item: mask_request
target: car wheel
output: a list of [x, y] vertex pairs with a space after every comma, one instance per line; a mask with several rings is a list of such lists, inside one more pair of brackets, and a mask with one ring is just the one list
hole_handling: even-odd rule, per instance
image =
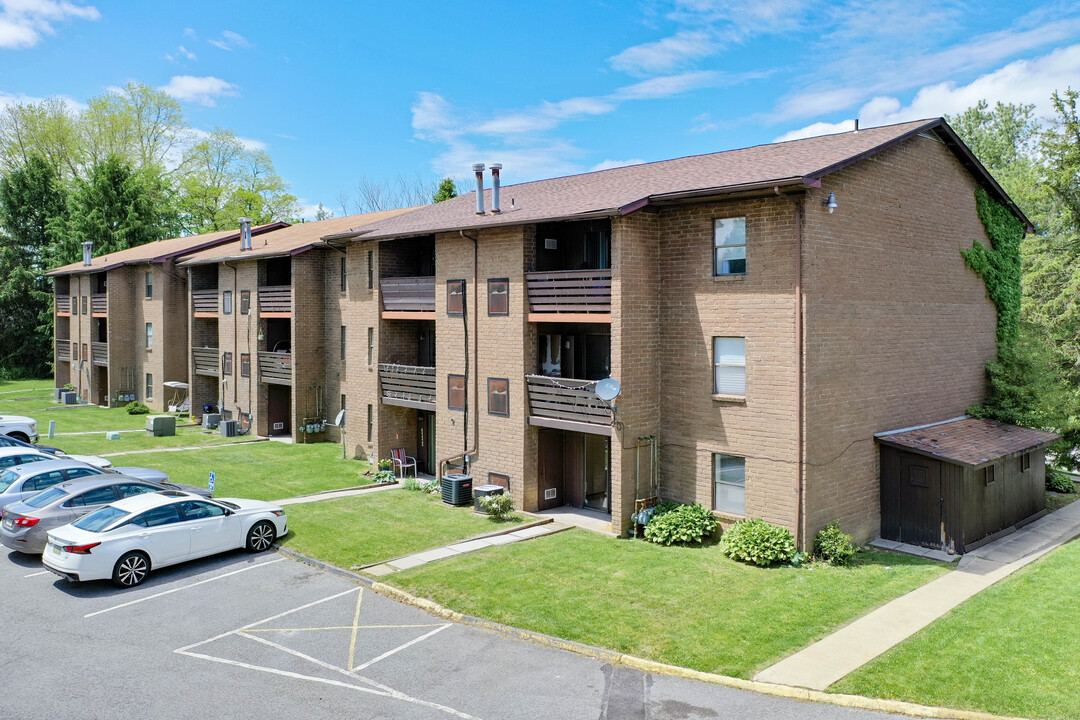
[[8, 436], [14, 439], [25, 443], [29, 442], [29, 437], [25, 434], [21, 432], [11, 432]]
[[270, 548], [276, 538], [276, 531], [274, 526], [271, 522], [263, 520], [258, 522], [252, 526], [247, 535], [246, 547], [249, 552], [261, 552]]
[[115, 565], [112, 578], [114, 583], [120, 587], [127, 588], [136, 586], [143, 582], [149, 572], [150, 566], [149, 559], [144, 553], [133, 551], [122, 556]]

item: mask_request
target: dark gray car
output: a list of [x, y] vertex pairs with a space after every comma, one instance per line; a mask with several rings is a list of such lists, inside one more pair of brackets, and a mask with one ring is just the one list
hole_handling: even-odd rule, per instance
[[123, 468], [123, 475], [115, 470], [107, 470], [76, 460], [59, 458], [10, 467], [0, 474], [0, 509], [13, 502], [21, 501], [62, 482], [87, 478], [94, 478], [104, 475], [114, 479], [118, 477], [128, 477], [157, 482], [168, 482], [168, 476], [160, 471], [143, 468]]
[[63, 482], [22, 501], [9, 504], [0, 513], [0, 541], [4, 546], [23, 553], [40, 555], [45, 549], [48, 531], [74, 521], [83, 515], [125, 497], [166, 490], [178, 490], [210, 498], [211, 492], [205, 488], [167, 483], [159, 483], [109, 474], [94, 478]]

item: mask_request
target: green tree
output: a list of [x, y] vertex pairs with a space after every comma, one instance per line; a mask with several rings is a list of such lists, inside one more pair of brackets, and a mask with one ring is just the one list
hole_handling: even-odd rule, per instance
[[452, 178], [446, 176], [440, 183], [437, 190], [432, 199], [432, 203], [438, 203], [458, 196], [456, 184]]
[[83, 163], [82, 143], [78, 117], [66, 101], [59, 98], [50, 98], [38, 103], [10, 104], [0, 112], [0, 170], [11, 170], [24, 166], [33, 157], [39, 157], [49, 164], [56, 176], [65, 179], [78, 176]]
[[78, 120], [88, 164], [92, 165], [102, 162], [110, 153], [121, 157], [133, 167], [142, 171], [153, 170], [160, 173], [167, 170], [171, 153], [175, 152], [187, 134], [187, 124], [180, 104], [166, 93], [141, 83], [130, 82], [122, 88], [109, 90], [103, 94], [88, 101], [88, 106]]
[[66, 209], [65, 191], [50, 163], [38, 156], [30, 155], [22, 166], [0, 177], [0, 308], [0, 373], [16, 376], [39, 377], [49, 372], [52, 340], [52, 294], [43, 273], [54, 261], [53, 253]]

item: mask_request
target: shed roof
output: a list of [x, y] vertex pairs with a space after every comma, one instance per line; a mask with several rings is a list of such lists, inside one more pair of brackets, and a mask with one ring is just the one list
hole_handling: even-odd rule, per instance
[[415, 208], [403, 208], [295, 224], [263, 235], [259, 241], [254, 242], [251, 250], [241, 252], [239, 236], [227, 243], [220, 244], [185, 257], [178, 265], [189, 266], [236, 260], [243, 260], [299, 254], [318, 246], [325, 246], [322, 236], [333, 235], [349, 228], [363, 227], [371, 223], [386, 220], [410, 211]]
[[[94, 257], [89, 267], [81, 261], [56, 268], [46, 273], [47, 276], [52, 276], [107, 271], [124, 265], [146, 263], [160, 263], [177, 257], [225, 243], [239, 238], [240, 230], [234, 229], [161, 240]], [[252, 229], [253, 235], [288, 227], [287, 223], [275, 222], [258, 226]]]
[[[650, 204], [663, 204], [696, 197], [713, 197], [749, 190], [777, 187], [820, 187], [821, 178], [922, 133], [931, 133], [951, 150], [984, 188], [1013, 211], [1024, 222], [1030, 225], [1023, 214], [943, 119], [937, 118], [643, 164], [502, 187], [500, 213], [475, 214], [475, 191], [404, 215], [324, 238], [328, 240], [342, 239], [373, 240], [557, 220], [566, 220], [625, 214]], [[490, 208], [490, 188], [485, 191], [485, 208]]]
[[1059, 439], [1059, 435], [1041, 430], [1007, 424], [987, 419], [965, 417], [925, 427], [876, 435], [878, 443], [942, 459], [953, 463], [976, 467], [990, 463], [1000, 458], [1041, 448]]

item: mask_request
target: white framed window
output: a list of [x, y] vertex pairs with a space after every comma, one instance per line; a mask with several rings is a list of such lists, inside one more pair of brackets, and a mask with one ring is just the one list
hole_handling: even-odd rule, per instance
[[713, 504], [713, 509], [722, 513], [741, 516], [745, 516], [745, 495], [746, 485], [745, 458], [736, 456], [714, 453], [713, 458], [714, 491]]
[[153, 389], [154, 385], [153, 380], [153, 375], [148, 372], [145, 376], [145, 399], [153, 399]]
[[713, 337], [713, 352], [714, 380], [713, 393], [719, 395], [746, 396], [746, 349], [745, 338], [737, 337]]
[[746, 274], [746, 217], [736, 217], [734, 218], [723, 218], [714, 220], [714, 276], [741, 275]]
[[145, 345], [146, 349], [152, 349], [153, 345], [153, 323], [145, 323]]

